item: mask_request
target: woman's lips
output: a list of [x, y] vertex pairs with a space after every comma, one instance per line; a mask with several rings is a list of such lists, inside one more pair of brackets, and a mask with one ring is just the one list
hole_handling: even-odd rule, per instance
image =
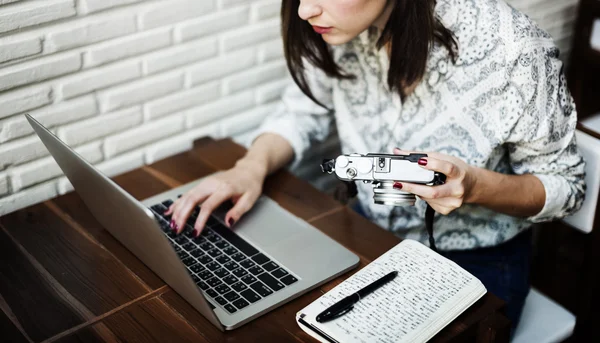
[[328, 27], [314, 26], [313, 24], [313, 29], [319, 34], [324, 34], [329, 33], [332, 29], [332, 27]]

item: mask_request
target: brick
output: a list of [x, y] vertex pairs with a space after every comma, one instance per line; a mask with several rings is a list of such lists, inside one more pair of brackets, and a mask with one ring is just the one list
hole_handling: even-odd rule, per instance
[[[20, 190], [62, 175], [64, 174], [56, 162], [53, 157], [47, 157], [24, 165], [11, 170], [10, 175], [11, 185], [13, 192], [21, 191]], [[76, 152], [89, 162], [93, 164], [102, 160], [102, 153], [100, 143], [95, 143], [75, 149]]]
[[171, 43], [171, 29], [163, 29], [158, 31], [146, 32], [132, 36], [125, 37], [99, 44], [89, 49], [85, 55], [85, 67], [92, 67], [100, 65], [152, 51], [169, 46]]
[[179, 40], [187, 41], [215, 33], [226, 31], [248, 24], [249, 20], [249, 11], [248, 7], [242, 7], [219, 12], [179, 24], [175, 29], [175, 33]]
[[233, 113], [241, 112], [253, 107], [254, 101], [253, 91], [247, 91], [235, 95], [222, 98], [216, 101], [203, 106], [188, 110], [186, 116], [186, 128], [197, 127], [227, 116]]
[[189, 76], [192, 85], [195, 85], [216, 79], [252, 67], [256, 61], [254, 49], [248, 49], [232, 54], [225, 55], [214, 59], [208, 60], [189, 68]]
[[115, 109], [122, 108], [141, 103], [149, 100], [158, 98], [174, 92], [183, 88], [184, 79], [181, 73], [162, 75], [143, 79], [121, 86], [103, 91], [98, 94], [98, 98], [100, 101], [100, 105], [102, 112], [111, 111]]
[[247, 4], [251, 1], [249, 0], [218, 0], [218, 7], [221, 9], [239, 5]]
[[22, 191], [4, 198], [0, 199], [0, 216], [7, 214], [12, 212], [47, 200], [57, 196], [56, 182], [51, 181]]
[[64, 99], [69, 99], [84, 94], [103, 89], [108, 87], [140, 78], [142, 74], [140, 63], [137, 61], [128, 61], [128, 62], [95, 69], [87, 72], [83, 72], [67, 79], [62, 80], [59, 86], [60, 91]]
[[[55, 106], [46, 107], [29, 113], [45, 126], [49, 128], [90, 117], [97, 114], [96, 102], [92, 96], [88, 97], [82, 98], [73, 101], [59, 104]], [[29, 123], [23, 115], [10, 119], [3, 123], [0, 132], [0, 143], [31, 134], [34, 132]]]
[[270, 104], [264, 105], [227, 118], [221, 124], [222, 136], [233, 136], [250, 131], [252, 129], [258, 127], [265, 117], [274, 111], [276, 105], [272, 103]]
[[289, 77], [282, 80], [279, 80], [265, 84], [256, 89], [256, 100], [257, 104], [262, 104], [280, 99], [283, 92], [293, 81]]
[[283, 42], [281, 38], [276, 39], [268, 42], [261, 45], [258, 50], [258, 63], [264, 63], [275, 59], [284, 58]]
[[120, 6], [136, 3], [142, 0], [79, 0], [80, 8], [81, 13], [89, 13], [96, 12], [115, 7]]
[[151, 56], [146, 57], [144, 61], [144, 69], [146, 74], [152, 74], [175, 68], [176, 67], [192, 63], [196, 63], [211, 57], [215, 57], [218, 52], [218, 46], [216, 38], [211, 38], [195, 41], [162, 51]]
[[280, 37], [280, 21], [278, 17], [274, 19], [262, 22], [225, 33], [221, 39], [222, 51], [229, 52], [260, 43], [262, 42]]
[[22, 113], [32, 109], [38, 108], [52, 102], [52, 89], [48, 86], [42, 86], [38, 87], [29, 87], [22, 90], [0, 93], [0, 118], [2, 118], [16, 114]]
[[109, 177], [113, 177], [130, 171], [134, 169], [138, 168], [144, 165], [144, 156], [143, 151], [134, 151], [101, 163], [97, 167], [101, 172]]
[[75, 146], [116, 133], [132, 128], [142, 123], [143, 119], [142, 112], [140, 107], [135, 107], [126, 110], [94, 117], [90, 119], [59, 128], [58, 133], [59, 138], [67, 144], [71, 146]]
[[176, 93], [167, 97], [148, 103], [145, 108], [146, 117], [152, 120], [167, 115], [171, 114], [212, 101], [220, 97], [220, 93], [218, 83], [212, 83], [182, 92]]
[[47, 35], [44, 44], [46, 53], [56, 52], [83, 46], [113, 38], [133, 34], [136, 30], [136, 25], [135, 16], [132, 14], [116, 16], [112, 14], [109, 16], [104, 16], [92, 19], [88, 18], [62, 26], [62, 30], [51, 32]]
[[277, 0], [264, 0], [262, 1], [256, 2], [252, 4], [251, 13], [251, 21], [254, 22], [276, 17], [280, 15], [281, 5], [281, 1]]
[[0, 197], [1, 197], [9, 193], [8, 183], [7, 174], [5, 173], [1, 173], [0, 176]]
[[74, 16], [76, 13], [74, 0], [47, 0], [45, 1], [29, 1], [4, 8], [0, 8], [0, 32], [8, 32], [14, 30], [20, 29]]
[[36, 55], [42, 53], [42, 39], [38, 36], [24, 36], [13, 36], [0, 39], [0, 63], [6, 62], [22, 58]]
[[172, 138], [160, 141], [148, 147], [145, 154], [145, 158], [146, 164], [150, 164], [173, 155], [186, 151], [192, 150], [193, 143], [196, 139], [209, 136], [213, 138], [217, 138], [218, 129], [218, 125], [210, 125], [190, 131]]
[[170, 117], [147, 124], [117, 135], [107, 138], [104, 144], [104, 151], [106, 158], [111, 158], [115, 156], [134, 149], [173, 135], [183, 130], [183, 116], [170, 116]]
[[284, 61], [277, 61], [267, 65], [263, 65], [227, 78], [223, 80], [223, 84], [224, 94], [230, 94], [242, 90], [254, 87], [259, 84], [277, 79], [280, 79], [288, 75], [287, 69]]
[[139, 17], [139, 21], [141, 29], [145, 30], [162, 26], [205, 15], [211, 12], [215, 9], [215, 0], [204, 0], [200, 1], [196, 0], [184, 0], [182, 1], [175, 1], [163, 2], [144, 12], [140, 13]]
[[37, 136], [33, 136], [1, 144], [0, 147], [0, 171], [11, 165], [19, 165], [48, 155], [49, 153], [41, 141]]
[[80, 54], [73, 53], [73, 54], [54, 56], [43, 58], [9, 67], [3, 68], [0, 72], [0, 91], [6, 90], [20, 86], [47, 80], [57, 76], [63, 75], [77, 71], [81, 69], [82, 63]]

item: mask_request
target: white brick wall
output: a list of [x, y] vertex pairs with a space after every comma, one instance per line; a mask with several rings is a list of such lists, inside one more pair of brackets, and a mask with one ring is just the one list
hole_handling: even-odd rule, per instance
[[[283, 59], [279, 29], [279, 0], [0, 0], [0, 215], [67, 192], [72, 188], [24, 118], [23, 113], [30, 113], [108, 175], [112, 176], [191, 148], [194, 139], [208, 135], [216, 138], [231, 136], [240, 140], [272, 110], [283, 88], [290, 82]], [[508, 0], [516, 7], [528, 13], [554, 36], [564, 56], [568, 53], [577, 0]], [[327, 184], [310, 176], [311, 167], [296, 171], [323, 189]], [[328, 140], [324, 151], [336, 150], [336, 140]]]

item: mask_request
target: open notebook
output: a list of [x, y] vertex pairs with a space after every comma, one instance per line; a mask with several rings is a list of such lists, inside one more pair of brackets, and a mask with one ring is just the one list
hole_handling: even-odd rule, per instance
[[[485, 294], [487, 290], [479, 280], [456, 264], [416, 241], [404, 240], [358, 272], [297, 313], [296, 318], [299, 326], [310, 335], [322, 342], [363, 342], [367, 343], [400, 342], [426, 342]], [[399, 272], [394, 279], [356, 303], [351, 311], [329, 322], [319, 323], [314, 320], [318, 314], [337, 301], [355, 292], [375, 280], [394, 270]]]

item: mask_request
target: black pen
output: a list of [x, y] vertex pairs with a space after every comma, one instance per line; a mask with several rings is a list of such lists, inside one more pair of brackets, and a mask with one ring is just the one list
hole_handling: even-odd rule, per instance
[[329, 321], [346, 313], [352, 309], [354, 304], [367, 295], [385, 284], [395, 278], [398, 272], [397, 271], [393, 271], [382, 277], [356, 292], [342, 299], [319, 314], [316, 318], [316, 322], [323, 323]]

